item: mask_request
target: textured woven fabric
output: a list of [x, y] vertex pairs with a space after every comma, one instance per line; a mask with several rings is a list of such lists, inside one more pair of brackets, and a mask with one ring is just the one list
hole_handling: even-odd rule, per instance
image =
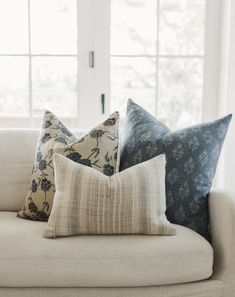
[[35, 148], [38, 135], [38, 131], [34, 130], [12, 130], [0, 130], [0, 162], [1, 166], [0, 173], [0, 210], [13, 211], [18, 211], [22, 208], [28, 188], [30, 181], [32, 173], [32, 165], [34, 161]]
[[[121, 138], [121, 154], [120, 171], [147, 160], [161, 154], [166, 154], [166, 201], [167, 209], [166, 214], [168, 219], [173, 223], [180, 224], [190, 228], [199, 233], [209, 240], [210, 236], [208, 228], [208, 201], [207, 196], [210, 190], [215, 173], [220, 153], [232, 115], [229, 115], [212, 122], [196, 125], [179, 131], [171, 132], [162, 124], [151, 116], [141, 107], [130, 100], [128, 102], [126, 120], [123, 129], [123, 134]], [[159, 134], [155, 132], [159, 126]]]
[[[16, 212], [22, 209], [31, 180], [32, 174], [32, 165], [34, 162], [34, 158], [37, 140], [39, 135], [39, 130], [27, 129], [19, 129], [0, 129], [0, 151], [1, 149], [0, 160], [1, 167], [0, 174], [0, 183], [1, 187], [0, 196], [0, 211], [14, 211]], [[74, 132], [77, 137], [80, 137], [85, 133], [79, 130]]]
[[114, 174], [117, 170], [118, 129], [119, 127], [119, 115], [117, 112], [113, 114], [104, 122], [82, 137], [78, 138], [68, 130], [58, 118], [48, 110], [44, 116], [41, 131], [38, 139], [35, 158], [30, 186], [22, 210], [18, 213], [18, 217], [35, 220], [47, 221], [51, 210], [55, 191], [53, 157], [54, 153], [57, 152], [76, 162], [92, 167], [108, 175]]
[[210, 221], [210, 226], [212, 237], [212, 244], [214, 252], [213, 278], [218, 279], [223, 281], [227, 284], [227, 288], [222, 296], [235, 296], [235, 193], [230, 192], [223, 190], [214, 190], [210, 192], [209, 199]]
[[54, 240], [43, 238], [43, 233], [48, 223], [18, 219], [14, 212], [0, 212], [0, 232], [1, 236], [0, 243], [0, 287], [71, 287], [130, 287], [168, 285], [193, 282], [206, 279], [212, 275], [213, 263], [213, 250], [210, 244], [198, 234], [188, 228], [178, 225], [174, 225], [177, 234], [173, 236], [141, 235], [88, 235], [64, 237], [59, 237]]
[[75, 163], [60, 155], [55, 154], [54, 157], [56, 192], [52, 211], [48, 223], [48, 227], [45, 233], [45, 237], [67, 236], [78, 234], [160, 234], [171, 235], [176, 233], [173, 227], [166, 219], [165, 214], [165, 156], [161, 155], [147, 162], [138, 165], [121, 173], [108, 177], [95, 170], [85, 166]]
[[205, 280], [203, 281], [174, 285], [156, 286], [119, 288], [58, 288], [0, 288], [0, 296], [3, 297], [234, 297], [233, 293], [228, 294], [224, 293], [224, 289], [226, 286], [226, 284], [220, 281], [214, 280]]

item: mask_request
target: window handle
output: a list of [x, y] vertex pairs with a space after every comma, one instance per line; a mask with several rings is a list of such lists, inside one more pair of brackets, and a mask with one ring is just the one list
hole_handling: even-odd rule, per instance
[[94, 62], [95, 64], [94, 59], [95, 61], [94, 51], [90, 51], [89, 54], [89, 66], [90, 68], [94, 68]]
[[106, 113], [105, 112], [105, 94], [101, 94], [101, 102], [102, 114]]

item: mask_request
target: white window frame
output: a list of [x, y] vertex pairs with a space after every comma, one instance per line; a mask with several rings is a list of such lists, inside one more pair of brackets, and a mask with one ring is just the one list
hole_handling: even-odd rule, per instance
[[[29, 77], [30, 117], [0, 117], [0, 128], [9, 127], [39, 127], [40, 119], [32, 116], [32, 90], [31, 67], [31, 58], [35, 56], [70, 56], [78, 58], [78, 73], [77, 88], [78, 100], [77, 117], [73, 118], [61, 118], [70, 125], [78, 127], [83, 130], [91, 127], [106, 117], [110, 111], [110, 13], [110, 0], [77, 0], [77, 14], [78, 50], [77, 55], [32, 55], [30, 44], [30, 10], [28, 11], [29, 25], [29, 54], [23, 55], [19, 54], [0, 54], [0, 56], [24, 56], [29, 57]], [[202, 121], [214, 119], [219, 115], [218, 105], [219, 100], [220, 70], [220, 46], [221, 36], [220, 32], [221, 24], [221, 10], [222, 0], [206, 0], [206, 10], [204, 68], [204, 77], [203, 96]], [[89, 67], [89, 51], [94, 51], [95, 55], [94, 60], [94, 68]], [[101, 94], [105, 94], [105, 114], [101, 113]], [[29, 6], [31, 0], [27, 0]], [[157, 101], [155, 104], [157, 113]], [[194, 56], [186, 56], [190, 58]]]
[[223, 3], [223, 0], [206, 0], [205, 36], [204, 63], [204, 81], [203, 96], [202, 117], [202, 121], [208, 121], [215, 120], [220, 114], [220, 108], [219, 99], [220, 95], [221, 75], [221, 55], [222, 27], [222, 23], [223, 11], [222, 7]]
[[[0, 57], [28, 57], [28, 90], [29, 116], [25, 117], [15, 116], [0, 116], [0, 128], [39, 128], [42, 117], [37, 116], [33, 116], [33, 111], [32, 72], [32, 57], [70, 57], [77, 58], [77, 117], [60, 117], [63, 121], [71, 126], [78, 127], [83, 130], [88, 128], [102, 120], [109, 112], [109, 40], [106, 44], [109, 33], [109, 20], [110, 16], [108, 0], [102, 0], [98, 1], [90, 0], [76, 0], [77, 4], [77, 33], [78, 45], [76, 54], [32, 54], [31, 49], [31, 31], [30, 0], [27, 0], [28, 10], [28, 54], [16, 54], [0, 53]], [[95, 52], [95, 68], [89, 67], [89, 51]], [[103, 114], [101, 108], [101, 94], [105, 94], [105, 113]], [[106, 75], [99, 75], [104, 71]]]
[[[81, 73], [78, 77], [78, 88], [79, 92], [78, 105], [78, 117], [82, 120], [80, 121], [82, 128], [86, 129], [93, 126], [107, 117], [110, 111], [110, 60], [109, 56], [110, 52], [110, 0], [80, 0], [78, 3], [78, 60], [78, 73]], [[94, 66], [92, 69], [88, 64], [90, 51], [94, 51]], [[101, 94], [105, 94], [105, 111], [103, 115], [101, 105]]]
[[[110, 57], [126, 57], [124, 58], [133, 57], [152, 57], [156, 59], [156, 91], [155, 100], [156, 98], [155, 107], [155, 114], [157, 117], [158, 109], [158, 60], [161, 58], [184, 58], [188, 59], [195, 58], [199, 58], [203, 60], [203, 78], [202, 101], [202, 108], [201, 121], [206, 121], [213, 120], [218, 117], [219, 113], [219, 100], [220, 78], [220, 59], [221, 41], [222, 5], [222, 0], [205, 0], [206, 3], [205, 8], [205, 34], [204, 53], [200, 55], [165, 55], [159, 54], [159, 16], [157, 19], [157, 44], [156, 53], [153, 55], [110, 55]], [[160, 1], [156, 0], [157, 4], [157, 13], [159, 13], [159, 5]]]

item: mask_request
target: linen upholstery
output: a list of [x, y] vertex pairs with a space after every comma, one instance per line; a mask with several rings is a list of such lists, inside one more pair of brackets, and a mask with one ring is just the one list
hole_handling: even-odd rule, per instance
[[[1, 188], [0, 195], [0, 211], [18, 211], [21, 209], [26, 197], [32, 174], [32, 166], [35, 154], [36, 144], [39, 134], [39, 130], [27, 129], [0, 129], [0, 148], [1, 152], [0, 157], [0, 184]], [[81, 131], [75, 131], [75, 135], [79, 137], [83, 136]]]
[[38, 130], [14, 130], [8, 129], [6, 130], [0, 130], [0, 189], [0, 210], [12, 211], [16, 211], [20, 210], [23, 204], [28, 188], [30, 181], [36, 145], [36, 141], [38, 136]]
[[212, 190], [209, 196], [210, 224], [211, 231], [212, 235], [212, 244], [214, 251], [214, 269], [213, 279], [218, 279], [222, 280], [227, 283], [227, 288], [224, 292], [223, 296], [235, 296], [235, 194], [228, 191], [220, 190]]
[[[1, 164], [0, 169], [0, 183], [1, 187], [0, 196], [0, 260], [0, 280], [4, 280], [1, 275], [5, 275], [4, 286], [0, 285], [0, 297], [95, 297], [99, 296], [106, 297], [221, 297], [234, 297], [235, 263], [235, 220], [235, 194], [222, 191], [213, 190], [209, 196], [210, 224], [214, 254], [214, 271], [212, 276], [207, 280], [193, 282], [181, 283], [173, 285], [139, 286], [118, 287], [114, 286], [105, 288], [68, 286], [59, 287], [49, 283], [51, 276], [44, 271], [48, 264], [47, 259], [53, 259], [54, 251], [58, 252], [62, 238], [50, 241], [42, 238], [43, 231], [46, 226], [46, 222], [32, 222], [15, 218], [16, 212], [8, 212], [2, 211], [8, 209], [18, 211], [24, 200], [30, 178], [30, 174], [36, 142], [39, 131], [35, 130], [0, 130], [0, 136], [1, 152], [5, 153], [0, 155]], [[183, 250], [179, 257], [183, 259], [187, 254], [188, 264], [191, 268], [190, 255], [195, 259], [194, 247], [190, 250], [191, 238], [185, 239], [179, 237], [180, 233], [177, 229], [177, 236], [161, 237], [157, 236], [157, 240], [166, 240], [166, 246], [174, 246], [173, 239], [180, 251], [179, 241], [183, 240]], [[152, 266], [147, 256], [148, 263], [140, 268], [138, 261], [137, 269], [142, 269], [147, 279], [146, 270], [151, 268], [150, 275], [152, 282], [158, 268], [155, 261]], [[45, 279], [50, 276], [46, 288], [40, 285], [34, 286], [30, 279], [35, 280], [34, 272], [40, 276], [40, 281], [43, 273]], [[71, 238], [66, 238], [66, 243], [62, 244], [63, 249], [68, 248], [64, 254], [68, 255], [72, 250], [76, 250], [79, 242], [75, 244], [68, 250]], [[94, 264], [95, 270], [93, 280], [101, 273], [104, 274], [104, 268], [101, 264], [101, 270]], [[49, 254], [43, 246], [43, 240], [51, 242]], [[117, 237], [145, 238], [149, 240], [149, 236], [131, 235], [133, 236], [114, 236]], [[54, 258], [52, 276], [55, 272], [57, 278], [57, 262]], [[183, 272], [169, 265], [168, 272]], [[69, 268], [66, 264], [67, 258], [65, 257], [63, 268], [69, 274]], [[178, 261], [173, 261], [177, 267], [182, 264], [179, 258]], [[107, 243], [104, 241], [104, 254], [107, 250]], [[144, 263], [144, 247], [142, 241], [142, 254]], [[76, 271], [70, 258], [72, 272]], [[37, 231], [39, 235], [38, 241], [34, 238]], [[41, 259], [43, 263], [37, 260], [42, 251]], [[18, 278], [26, 273], [24, 280]], [[99, 253], [102, 247], [100, 242], [98, 246]], [[171, 257], [171, 248], [166, 250]], [[126, 251], [130, 250], [128, 244], [126, 244]], [[156, 250], [158, 243], [151, 248]], [[133, 242], [131, 247], [138, 248]], [[84, 274], [88, 271], [85, 265]], [[189, 249], [185, 249], [189, 241]], [[149, 249], [145, 249], [148, 257]], [[24, 168], [22, 164], [30, 166]], [[116, 244], [116, 253], [119, 244]], [[85, 239], [89, 236], [81, 236]], [[149, 247], [149, 241], [145, 244]], [[62, 267], [62, 261], [60, 257], [60, 262]], [[25, 235], [22, 241], [22, 234]], [[127, 256], [132, 255], [131, 251]], [[113, 270], [110, 264], [110, 271]], [[120, 269], [125, 269], [124, 265]], [[23, 287], [25, 283], [29, 284]], [[18, 184], [22, 181], [22, 185]], [[134, 266], [134, 259], [132, 265]]]
[[5, 297], [74, 297], [142, 297], [211, 297], [229, 297], [233, 295], [223, 295], [224, 287], [227, 287], [222, 281], [212, 280], [206, 280], [204, 281], [175, 285], [161, 286], [141, 287], [107, 288], [0, 288], [0, 296]]
[[[207, 196], [210, 190], [215, 173], [220, 153], [232, 115], [229, 115], [213, 122], [196, 125], [185, 129], [173, 132], [167, 132], [159, 121], [155, 120], [155, 125], [149, 124], [149, 113], [129, 99], [127, 110], [127, 114], [125, 123], [123, 129], [123, 135], [121, 145], [121, 154], [120, 171], [134, 165], [152, 158], [157, 155], [165, 153], [167, 162], [166, 169], [166, 199], [167, 209], [166, 213], [167, 217], [171, 222], [183, 225], [190, 228], [199, 233], [210, 241], [210, 236], [208, 228], [208, 203]], [[160, 138], [158, 134], [154, 135], [155, 128], [159, 125], [159, 130], [166, 132]], [[129, 137], [125, 136], [125, 130], [130, 135], [133, 135]]]
[[174, 225], [177, 234], [173, 236], [116, 235], [107, 236], [103, 235], [63, 237], [52, 240], [43, 238], [43, 233], [47, 223], [43, 222], [24, 220], [17, 218], [14, 212], [0, 212], [0, 233], [1, 237], [0, 246], [0, 287], [114, 287], [162, 285], [196, 281], [209, 278], [212, 274], [213, 254], [211, 245], [203, 238], [193, 231], [182, 226]]
[[59, 236], [67, 236], [79, 234], [150, 234], [171, 235], [175, 234], [175, 230], [171, 224], [167, 221], [165, 214], [166, 207], [165, 200], [165, 156], [161, 155], [155, 158], [109, 177], [93, 169], [74, 162], [58, 154], [54, 154], [54, 161], [56, 193], [54, 199], [52, 211], [48, 222], [48, 226], [44, 233], [45, 237], [51, 238]]
[[53, 113], [46, 111], [44, 115], [41, 131], [38, 139], [30, 187], [26, 196], [25, 202], [21, 210], [18, 214], [19, 217], [27, 219], [47, 221], [51, 211], [55, 190], [53, 160], [53, 155], [56, 151], [75, 161], [95, 168], [100, 171], [108, 175], [111, 175], [116, 172], [117, 168], [116, 166], [118, 142], [118, 129], [119, 115], [117, 112], [112, 114], [105, 122], [99, 125], [82, 137], [78, 138], [64, 126], [64, 125]]

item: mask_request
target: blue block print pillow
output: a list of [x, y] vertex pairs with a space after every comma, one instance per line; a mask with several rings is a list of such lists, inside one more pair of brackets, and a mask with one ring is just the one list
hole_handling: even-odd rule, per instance
[[220, 153], [232, 115], [226, 116], [213, 122], [198, 125], [171, 133], [168, 128], [131, 100], [128, 100], [127, 113], [121, 137], [121, 150], [120, 171], [164, 153], [167, 161], [166, 168], [166, 199], [167, 209], [166, 214], [168, 219], [173, 223], [179, 224], [191, 228], [210, 241], [208, 210], [208, 201], [207, 197], [210, 190], [215, 173]]

